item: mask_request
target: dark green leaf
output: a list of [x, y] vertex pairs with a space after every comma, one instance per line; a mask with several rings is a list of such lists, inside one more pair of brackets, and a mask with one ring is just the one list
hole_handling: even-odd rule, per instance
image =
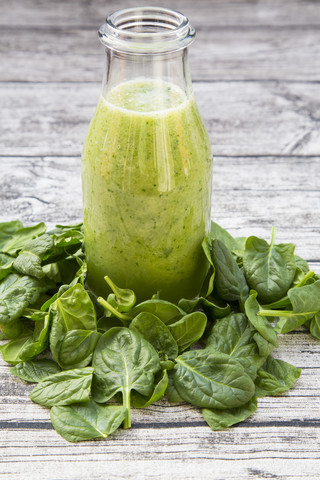
[[199, 407], [223, 409], [237, 407], [246, 403], [253, 397], [255, 389], [253, 381], [240, 364], [226, 355], [213, 353], [209, 348], [202, 350], [194, 350], [183, 354], [176, 359], [177, 365], [174, 377], [174, 384], [180, 396], [186, 401]]
[[11, 373], [28, 382], [36, 383], [41, 381], [45, 378], [49, 376], [57, 373], [61, 371], [60, 367], [54, 361], [47, 359], [37, 359], [19, 363], [10, 369]]
[[252, 236], [247, 239], [245, 253], [243, 259], [243, 264], [247, 281], [251, 289], [257, 290], [259, 301], [266, 303], [274, 302], [282, 298], [290, 287], [294, 278], [296, 270], [296, 262], [294, 252], [295, 246], [292, 244], [283, 244], [275, 245], [275, 231], [273, 228], [270, 246], [265, 240]]
[[51, 409], [50, 416], [52, 424], [56, 431], [69, 442], [76, 442], [88, 440], [95, 438], [105, 438], [119, 428], [127, 414], [127, 409], [121, 406], [102, 406], [91, 400], [89, 402], [81, 404], [76, 404], [68, 406], [55, 406]]
[[245, 303], [245, 311], [248, 318], [252, 325], [265, 340], [270, 343], [276, 347], [278, 346], [278, 340], [276, 332], [272, 326], [265, 317], [258, 315], [260, 309], [258, 301], [256, 300], [257, 294], [255, 291], [251, 291], [249, 297]]
[[89, 396], [91, 387], [93, 368], [91, 367], [86, 367], [86, 368], [63, 371], [45, 378], [35, 386], [30, 395], [31, 400], [44, 406], [50, 407], [56, 405], [69, 405], [76, 402], [85, 402], [89, 401]]
[[10, 341], [4, 345], [0, 347], [0, 350], [4, 361], [11, 364], [17, 364], [22, 360], [20, 356], [22, 351], [29, 345], [32, 343], [33, 335], [32, 330], [27, 327], [25, 327], [22, 333], [16, 338]]
[[311, 335], [318, 339], [320, 339], [320, 312], [316, 314], [312, 319], [309, 327]]
[[48, 234], [44, 234], [34, 239], [29, 241], [28, 241], [20, 252], [18, 256], [15, 260], [13, 264], [14, 269], [19, 273], [26, 275], [30, 275], [37, 278], [43, 278], [46, 274], [42, 267], [42, 259], [48, 251], [52, 248], [53, 244], [52, 238]]
[[169, 325], [169, 329], [179, 348], [180, 353], [181, 352], [187, 349], [201, 338], [204, 332], [207, 322], [207, 318], [205, 314], [200, 312], [193, 312], [193, 313], [186, 315], [176, 322]]
[[212, 430], [217, 431], [227, 428], [233, 425], [243, 421], [249, 417], [256, 411], [257, 407], [257, 398], [253, 397], [249, 402], [242, 406], [230, 409], [223, 410], [215, 409], [203, 409], [202, 413], [205, 420]]
[[59, 351], [57, 360], [59, 364], [63, 369], [80, 368], [87, 366], [91, 362], [94, 350], [99, 339], [100, 335], [98, 332], [89, 330], [77, 330], [67, 331], [61, 338], [58, 347], [58, 351]]
[[155, 377], [155, 385], [153, 389], [152, 394], [147, 398], [134, 391], [132, 393], [131, 397], [132, 403], [135, 408], [144, 408], [156, 402], [161, 399], [164, 395], [168, 385], [168, 375], [166, 369], [157, 373]]
[[168, 358], [175, 359], [178, 355], [178, 345], [168, 327], [157, 317], [151, 313], [141, 312], [132, 321], [130, 325], [130, 329], [136, 331], [144, 338], [153, 345], [153, 347], [159, 352], [167, 353]]
[[48, 344], [49, 330], [51, 322], [49, 313], [39, 311], [35, 311], [31, 318], [35, 323], [35, 325], [33, 333], [32, 342], [27, 344], [22, 348], [19, 356], [22, 361], [26, 361], [31, 359], [36, 356], [42, 352], [47, 348]]
[[243, 256], [245, 246], [246, 238], [244, 237], [238, 237], [236, 238], [232, 237], [230, 233], [215, 222], [211, 221], [211, 225], [210, 238], [213, 240], [218, 239], [227, 247], [229, 251], [236, 254], [236, 255]]
[[17, 338], [22, 332], [24, 327], [22, 322], [21, 319], [17, 319], [12, 321], [7, 324], [0, 324], [0, 340], [4, 340]]
[[258, 375], [256, 379], [256, 395], [259, 397], [263, 397], [267, 395], [276, 396], [289, 390], [300, 376], [302, 370], [284, 361], [275, 359], [271, 356], [269, 356], [262, 368], [258, 371]]

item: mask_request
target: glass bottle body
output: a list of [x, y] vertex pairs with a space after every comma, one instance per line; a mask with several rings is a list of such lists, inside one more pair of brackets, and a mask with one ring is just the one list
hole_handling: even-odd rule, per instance
[[107, 64], [105, 80], [97, 108], [89, 129], [84, 146], [82, 166], [84, 210], [85, 248], [88, 267], [88, 284], [97, 294], [104, 295], [109, 291], [103, 277], [108, 274], [119, 287], [133, 289], [140, 301], [146, 299], [159, 292], [161, 298], [173, 301], [183, 297], [191, 298], [199, 293], [208, 267], [201, 243], [209, 228], [210, 212], [212, 157], [209, 139], [196, 105], [188, 72], [187, 48], [173, 52], [134, 55], [130, 52], [117, 52], [107, 49]]

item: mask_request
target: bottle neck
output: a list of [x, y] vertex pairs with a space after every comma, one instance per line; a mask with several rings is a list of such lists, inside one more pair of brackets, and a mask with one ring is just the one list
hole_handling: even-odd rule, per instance
[[160, 81], [172, 84], [181, 89], [188, 99], [192, 94], [192, 84], [189, 70], [188, 49], [186, 48], [174, 52], [152, 55], [153, 54], [141, 55], [137, 55], [130, 53], [120, 52], [107, 48], [106, 51], [106, 61], [102, 89], [102, 94], [106, 97], [112, 89], [125, 82], [132, 81], [151, 80]]

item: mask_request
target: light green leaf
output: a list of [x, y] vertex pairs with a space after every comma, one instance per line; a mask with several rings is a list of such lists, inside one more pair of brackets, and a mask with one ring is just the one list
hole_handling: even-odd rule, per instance
[[20, 378], [28, 382], [37, 383], [41, 381], [45, 378], [49, 376], [57, 373], [61, 371], [60, 367], [54, 361], [47, 359], [36, 359], [28, 361], [19, 363], [10, 369], [10, 372]]

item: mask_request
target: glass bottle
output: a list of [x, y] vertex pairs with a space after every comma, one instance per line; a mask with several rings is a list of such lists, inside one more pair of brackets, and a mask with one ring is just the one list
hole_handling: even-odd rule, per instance
[[133, 289], [141, 302], [159, 291], [160, 298], [175, 301], [196, 296], [199, 292], [208, 268], [201, 244], [209, 229], [211, 196], [212, 156], [209, 139], [196, 105], [189, 72], [188, 47], [194, 38], [195, 32], [184, 15], [169, 9], [153, 7], [123, 9], [111, 14], [99, 30], [100, 41], [106, 46], [106, 65], [101, 95], [84, 144], [82, 164], [84, 215], [85, 249], [88, 266], [87, 285], [99, 295], [106, 295], [109, 291], [103, 276], [108, 275], [119, 287]]

